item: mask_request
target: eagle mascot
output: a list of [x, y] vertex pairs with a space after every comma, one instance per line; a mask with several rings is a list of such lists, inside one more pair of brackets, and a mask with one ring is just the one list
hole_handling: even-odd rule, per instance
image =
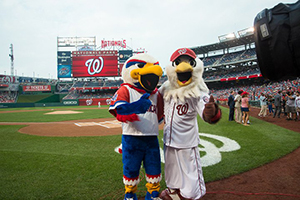
[[145, 199], [151, 200], [159, 199], [159, 195], [161, 176], [161, 165], [159, 144], [157, 139], [158, 133], [158, 125], [163, 119], [163, 99], [156, 87], [163, 72], [157, 60], [151, 56], [145, 53], [141, 53], [133, 56], [126, 61], [123, 67], [122, 76], [124, 82], [113, 97], [108, 111], [117, 118], [116, 119], [122, 122], [122, 151], [123, 173], [123, 182], [125, 185], [125, 200], [137, 200], [136, 192], [139, 181], [139, 174], [142, 162], [145, 169], [146, 175], [146, 182], [147, 193]]
[[168, 80], [161, 86], [159, 90], [163, 96], [164, 102], [164, 117], [165, 121], [164, 132], [164, 145], [165, 167], [165, 179], [167, 187], [160, 195], [160, 198], [164, 200], [191, 200], [200, 199], [206, 193], [205, 182], [204, 182], [198, 147], [200, 141], [199, 136], [197, 118], [197, 114], [206, 122], [213, 124], [219, 121], [221, 117], [221, 111], [218, 106], [214, 101], [213, 96], [208, 95], [209, 91], [202, 77], [204, 68], [202, 62], [191, 49], [185, 48], [180, 48], [173, 53], [170, 59], [171, 63], [166, 69]]

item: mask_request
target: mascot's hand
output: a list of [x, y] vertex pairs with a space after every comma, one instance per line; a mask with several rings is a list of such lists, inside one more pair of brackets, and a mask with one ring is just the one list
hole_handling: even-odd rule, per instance
[[147, 112], [152, 103], [151, 102], [149, 99], [150, 94], [148, 93], [144, 93], [146, 94], [143, 94], [139, 100], [135, 102], [133, 102], [134, 106], [136, 106], [136, 114], [145, 113]]
[[146, 113], [151, 105], [151, 101], [148, 99], [150, 95], [149, 93], [146, 93], [142, 95], [140, 99], [134, 102], [130, 103], [123, 104], [119, 106], [116, 108], [117, 114], [117, 119], [122, 122], [126, 122], [128, 121], [132, 122], [135, 121], [139, 121], [137, 114], [142, 114]]
[[221, 118], [222, 114], [221, 111], [218, 106], [214, 101], [214, 99], [212, 95], [211, 95], [208, 103], [204, 105], [206, 106], [205, 107], [203, 111], [203, 117], [204, 121], [205, 121], [211, 124], [217, 123]]

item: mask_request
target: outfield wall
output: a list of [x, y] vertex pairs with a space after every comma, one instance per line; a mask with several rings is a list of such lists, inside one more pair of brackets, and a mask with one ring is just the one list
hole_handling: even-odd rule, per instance
[[0, 103], [0, 108], [13, 108], [30, 107], [48, 107], [52, 106], [50, 107], [63, 106], [67, 106], [62, 103]]
[[93, 98], [91, 99], [79, 99], [78, 101], [78, 105], [81, 106], [97, 105], [99, 105], [99, 101], [101, 105], [109, 105], [110, 103], [110, 98]]

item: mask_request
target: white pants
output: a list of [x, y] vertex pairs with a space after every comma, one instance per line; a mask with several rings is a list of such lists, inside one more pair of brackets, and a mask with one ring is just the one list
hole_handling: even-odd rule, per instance
[[241, 124], [242, 120], [242, 114], [241, 107], [235, 107], [235, 120], [236, 122], [240, 122]]
[[198, 147], [183, 149], [179, 149], [165, 146], [165, 177], [166, 183], [168, 188], [173, 189], [179, 189], [182, 196], [186, 198], [198, 199], [205, 195], [206, 191], [205, 184], [203, 176], [202, 169], [200, 162], [200, 155]]
[[267, 105], [263, 105], [262, 104], [261, 109], [258, 115], [261, 117], [261, 116], [265, 117], [267, 114], [267, 107], [268, 109]]

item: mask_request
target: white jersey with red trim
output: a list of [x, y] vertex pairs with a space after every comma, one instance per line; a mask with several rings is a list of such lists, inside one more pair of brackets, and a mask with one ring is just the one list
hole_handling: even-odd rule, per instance
[[[155, 92], [152, 92], [149, 98], [152, 104], [148, 110], [145, 114], [137, 114], [140, 121], [122, 123], [122, 134], [126, 135], [149, 136], [158, 136], [158, 123], [162, 120], [163, 106], [163, 102], [162, 97], [157, 89]], [[143, 94], [136, 89], [132, 86], [123, 84], [115, 94], [111, 100], [111, 103], [109, 108], [109, 112], [116, 116], [116, 110], [117, 106], [128, 103], [134, 102], [140, 99]]]
[[197, 116], [198, 113], [202, 119], [203, 111], [206, 103], [208, 103], [209, 99], [209, 95], [203, 92], [200, 97], [196, 98], [191, 98], [185, 99], [185, 102], [181, 102], [180, 100], [176, 101], [172, 99], [164, 102], [165, 123], [164, 130], [164, 142], [166, 146], [177, 148], [190, 148], [198, 146], [200, 142], [198, 129]]

